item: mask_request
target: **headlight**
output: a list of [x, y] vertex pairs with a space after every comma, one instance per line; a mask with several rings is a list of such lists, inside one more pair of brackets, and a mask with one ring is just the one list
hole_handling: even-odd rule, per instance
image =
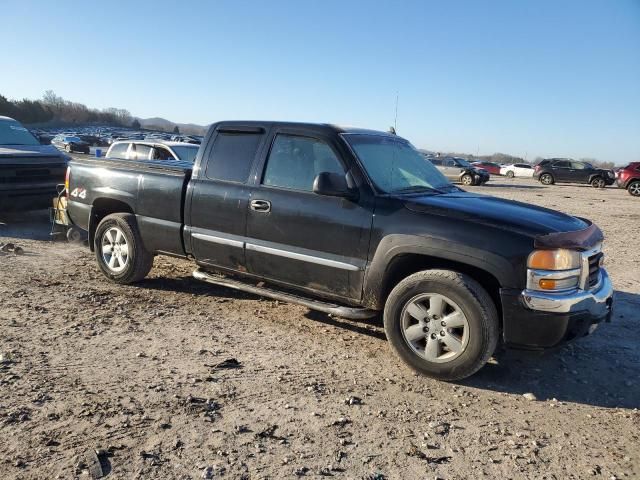
[[578, 287], [581, 275], [581, 257], [579, 252], [565, 249], [558, 249], [556, 250], [536, 250], [529, 255], [527, 264], [528, 268], [527, 273], [527, 289], [541, 291], [556, 292], [572, 290]]

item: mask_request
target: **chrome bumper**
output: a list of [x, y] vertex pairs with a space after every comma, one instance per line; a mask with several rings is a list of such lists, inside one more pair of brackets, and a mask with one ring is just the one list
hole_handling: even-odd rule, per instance
[[600, 280], [597, 287], [593, 290], [583, 290], [579, 289], [566, 293], [548, 293], [529, 290], [525, 290], [521, 293], [521, 297], [526, 307], [532, 310], [555, 313], [589, 312], [596, 317], [603, 317], [608, 315], [612, 309], [613, 287], [605, 268], [600, 268]]

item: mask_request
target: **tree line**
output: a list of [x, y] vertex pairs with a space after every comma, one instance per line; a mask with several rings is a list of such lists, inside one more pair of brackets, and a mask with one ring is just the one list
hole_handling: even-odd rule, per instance
[[47, 90], [41, 99], [37, 100], [24, 99], [20, 100], [10, 100], [0, 94], [0, 116], [8, 116], [26, 124], [48, 123], [81, 124], [97, 123], [116, 126], [130, 126], [133, 118], [127, 109], [108, 108], [102, 110], [89, 108], [83, 104], [67, 100], [57, 95], [53, 91]]

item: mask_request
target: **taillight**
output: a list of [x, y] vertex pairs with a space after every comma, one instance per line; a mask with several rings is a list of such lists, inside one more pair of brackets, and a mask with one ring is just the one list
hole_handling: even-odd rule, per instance
[[67, 167], [65, 177], [65, 183], [64, 181], [65, 190], [64, 194], [67, 198], [68, 197], [69, 191], [69, 187], [70, 171], [70, 167]]

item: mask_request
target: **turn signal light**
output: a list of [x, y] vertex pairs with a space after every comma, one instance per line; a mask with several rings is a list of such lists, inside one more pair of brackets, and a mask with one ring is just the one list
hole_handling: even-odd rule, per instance
[[539, 284], [540, 288], [544, 290], [555, 290], [557, 284], [556, 280], [548, 279], [540, 279]]

